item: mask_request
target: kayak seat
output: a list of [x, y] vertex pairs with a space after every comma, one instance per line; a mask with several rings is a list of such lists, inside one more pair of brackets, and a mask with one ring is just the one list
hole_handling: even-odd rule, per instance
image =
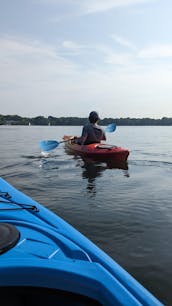
[[17, 228], [13, 225], [8, 223], [0, 223], [0, 255], [12, 248], [16, 245], [20, 237], [20, 233]]
[[101, 144], [103, 145], [97, 145], [96, 148], [99, 149], [106, 149], [110, 150], [114, 148], [116, 148], [116, 146], [110, 145], [105, 145]]

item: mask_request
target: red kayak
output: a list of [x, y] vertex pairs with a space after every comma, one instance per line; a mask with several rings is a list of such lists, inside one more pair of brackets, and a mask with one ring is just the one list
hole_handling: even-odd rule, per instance
[[129, 151], [128, 150], [121, 147], [116, 146], [107, 144], [105, 143], [96, 143], [85, 145], [81, 145], [77, 144], [74, 140], [71, 140], [72, 136], [66, 136], [66, 134], [63, 138], [65, 142], [65, 145], [68, 151], [74, 154], [80, 155], [80, 156], [88, 158], [91, 158], [95, 160], [105, 161], [109, 160], [124, 161], [122, 162], [127, 161], [128, 155], [129, 155]]

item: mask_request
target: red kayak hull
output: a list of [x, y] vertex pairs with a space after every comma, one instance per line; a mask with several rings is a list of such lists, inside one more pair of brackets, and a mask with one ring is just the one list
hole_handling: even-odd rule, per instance
[[129, 151], [126, 149], [112, 145], [109, 145], [105, 143], [95, 143], [87, 145], [80, 145], [76, 143], [72, 140], [71, 139], [72, 136], [64, 136], [63, 138], [65, 142], [65, 145], [68, 151], [71, 153], [82, 156], [83, 157], [90, 158], [96, 160], [105, 161], [109, 160], [124, 161], [122, 162], [127, 161], [127, 159], [129, 155]]

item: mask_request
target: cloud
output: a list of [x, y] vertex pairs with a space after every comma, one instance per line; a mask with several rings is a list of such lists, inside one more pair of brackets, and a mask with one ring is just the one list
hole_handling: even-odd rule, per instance
[[77, 42], [66, 40], [68, 41], [63, 41], [62, 43], [62, 47], [63, 51], [62, 54], [65, 55], [65, 54], [68, 55], [78, 55], [82, 53], [80, 52], [84, 50], [87, 49], [87, 46], [85, 46], [81, 44], [75, 43]]
[[[81, 7], [84, 13], [87, 14], [101, 12], [110, 10], [118, 7], [122, 7], [127, 6], [139, 4], [147, 2], [151, 2], [154, 0], [105, 0], [84, 0], [86, 1], [82, 1], [82, 3]], [[77, 2], [80, 3], [80, 1]]]
[[135, 51], [137, 50], [137, 47], [132, 43], [128, 40], [115, 34], [112, 34], [111, 36], [112, 38], [115, 42], [123, 47], [127, 47], [127, 48], [132, 50]]
[[72, 41], [64, 41], [62, 44], [63, 47], [68, 49], [77, 50], [82, 48], [82, 46]]
[[[101, 62], [101, 65], [107, 64], [120, 66], [124, 66], [129, 64], [133, 62], [133, 52], [121, 52], [113, 51], [116, 49], [105, 44], [89, 44], [91, 45], [85, 44], [86, 45], [75, 43], [77, 42], [69, 41], [65, 41], [62, 43], [63, 53], [64, 54], [68, 56], [69, 55], [78, 55], [82, 58], [82, 57], [84, 53], [84, 57], [89, 57], [89, 64], [95, 64], [95, 63], [98, 58]], [[112, 35], [112, 36], [118, 43], [119, 44], [126, 47], [130, 50], [134, 51], [138, 49], [132, 44], [128, 41], [123, 39], [120, 37], [116, 35]]]
[[[56, 6], [54, 5], [59, 5], [61, 9], [65, 5], [66, 7], [70, 7], [70, 10], [73, 11], [73, 14], [78, 15], [91, 14], [103, 12], [122, 7], [133, 6], [139, 4], [149, 3], [154, 2], [160, 0], [62, 0], [64, 1], [58, 0], [33, 0], [35, 3], [51, 5]], [[67, 16], [71, 16], [72, 14], [71, 12], [70, 14], [68, 9], [67, 12]], [[63, 6], [62, 4], [63, 1]]]
[[154, 44], [156, 45], [149, 46], [144, 48], [139, 52], [138, 57], [144, 59], [163, 59], [172, 57], [172, 44]]
[[17, 76], [20, 72], [21, 75], [25, 73], [32, 74], [33, 78], [37, 76], [40, 79], [44, 77], [45, 78], [47, 74], [60, 75], [70, 74], [72, 70], [72, 72], [76, 70], [76, 65], [61, 55], [55, 47], [50, 46], [42, 44], [36, 41], [27, 41], [22, 39], [10, 37], [7, 37], [0, 39], [0, 54], [1, 58], [0, 67], [0, 77], [3, 79], [4, 72], [3, 67], [5, 67], [5, 74], [8, 74], [9, 79], [13, 78], [16, 73]]
[[23, 39], [16, 38], [10, 37], [0, 38], [0, 50], [1, 56], [4, 55], [7, 59], [7, 57], [11, 58], [11, 55], [14, 59], [14, 57], [27, 56], [32, 55], [37, 56], [35, 55], [48, 56], [53, 58], [55, 57], [55, 53], [53, 49], [52, 48], [48, 48], [47, 46], [43, 48], [42, 47], [40, 43], [36, 41], [33, 41], [29, 42], [28, 40], [26, 41]]
[[[1, 113], [16, 113], [24, 115], [36, 115], [40, 114], [47, 115], [51, 114], [56, 116], [71, 115], [78, 115], [84, 116], [87, 112], [88, 107], [98, 109], [107, 116], [110, 116], [110, 111], [115, 108], [115, 116], [123, 116], [126, 101], [133, 103], [133, 100], [151, 102], [151, 99], [159, 101], [165, 92], [171, 102], [172, 73], [169, 66], [157, 64], [153, 66], [151, 60], [147, 65], [141, 65], [142, 59], [141, 57], [138, 64], [137, 52], [133, 51], [120, 53], [105, 45], [81, 45], [71, 41], [65, 41], [59, 46], [55, 47], [43, 44], [37, 41], [27, 41], [23, 39], [8, 37], [0, 39], [0, 95], [2, 103], [1, 108]], [[69, 59], [65, 52], [66, 49], [73, 50], [78, 49], [84, 53], [84, 65], [81, 57], [81, 66], [75, 57]], [[94, 66], [90, 65], [90, 58], [87, 57], [87, 52], [91, 52], [91, 60], [94, 65], [96, 58], [101, 55], [100, 63]], [[128, 117], [131, 114], [127, 110]], [[145, 47], [140, 53], [147, 49]]]
[[[121, 66], [125, 67], [130, 65], [133, 64], [134, 57], [133, 52], [120, 52], [114, 51], [115, 48], [110, 47], [104, 44], [94, 44], [88, 45], [79, 44], [75, 42], [71, 41], [64, 41], [62, 44], [62, 54], [67, 56], [76, 55], [78, 56], [77, 61], [80, 57], [81, 64], [82, 62], [82, 58], [84, 55], [84, 59], [89, 59], [89, 63], [87, 65], [89, 68], [94, 66], [95, 70], [96, 69], [95, 65], [96, 61], [99, 61], [101, 69], [108, 65], [112, 65], [120, 67]], [[118, 37], [118, 40], [120, 40], [120, 45], [124, 46], [130, 49], [135, 50], [136, 48], [127, 41], [123, 39]]]
[[121, 66], [125, 66], [130, 64], [131, 62], [132, 57], [131, 54], [127, 53], [122, 53], [112, 52], [114, 53], [110, 53], [106, 56], [105, 61], [105, 63], [113, 65]]

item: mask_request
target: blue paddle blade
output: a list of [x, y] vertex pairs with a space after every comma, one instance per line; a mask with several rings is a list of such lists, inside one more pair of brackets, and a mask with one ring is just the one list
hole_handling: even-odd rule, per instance
[[114, 132], [116, 129], [116, 124], [114, 123], [112, 123], [108, 125], [105, 130], [107, 132]]
[[60, 143], [54, 140], [43, 140], [39, 142], [39, 147], [40, 145], [41, 150], [45, 152], [50, 151], [56, 148]]

